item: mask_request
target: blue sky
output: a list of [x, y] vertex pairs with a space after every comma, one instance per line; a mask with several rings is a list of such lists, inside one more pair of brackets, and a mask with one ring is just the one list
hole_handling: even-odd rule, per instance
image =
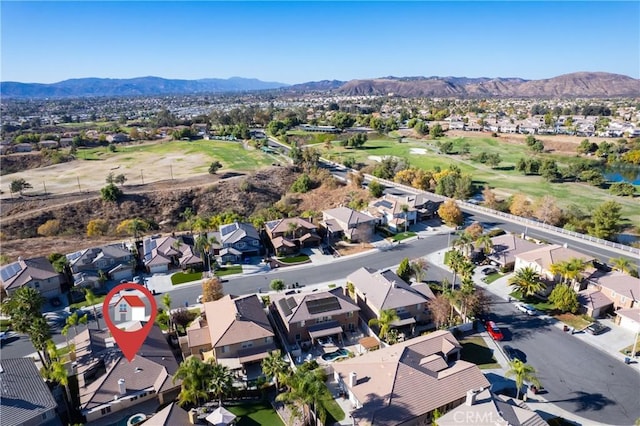
[[344, 80], [388, 76], [441, 76], [546, 78], [577, 71], [607, 71], [640, 78], [640, 1], [615, 2], [480, 2], [249, 2], [169, 1], [61, 2], [1, 1], [1, 57], [0, 80], [47, 83], [82, 77], [126, 78], [150, 75], [181, 79], [244, 77], [291, 83], [330, 79]]

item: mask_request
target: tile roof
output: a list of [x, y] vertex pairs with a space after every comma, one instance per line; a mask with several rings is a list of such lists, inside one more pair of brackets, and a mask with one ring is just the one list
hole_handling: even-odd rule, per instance
[[614, 271], [608, 273], [604, 273], [600, 271], [596, 271], [592, 275], [588, 277], [588, 280], [602, 287], [610, 290], [616, 293], [636, 301], [640, 301], [640, 279], [631, 276], [620, 272]]
[[[489, 382], [476, 365], [463, 361], [447, 362], [446, 356], [456, 354], [461, 348], [457, 341], [449, 331], [437, 331], [432, 333], [337, 363], [332, 366], [363, 407], [351, 413], [355, 419], [366, 420], [375, 425], [396, 425], [410, 420], [465, 397], [468, 390], [489, 387]], [[357, 378], [355, 386], [350, 386], [349, 379], [351, 373], [355, 373]], [[436, 361], [437, 356], [443, 361]]]
[[[361, 309], [352, 301], [344, 295], [342, 287], [337, 287], [329, 291], [309, 293], [298, 293], [291, 295], [277, 294], [271, 295], [271, 302], [278, 310], [282, 319], [287, 323], [292, 323], [314, 319], [329, 315], [337, 315], [349, 312], [356, 312]], [[314, 312], [314, 304], [325, 303], [324, 306], [332, 309], [319, 312]]]
[[33, 280], [44, 280], [55, 277], [59, 275], [50, 263], [44, 256], [25, 260], [21, 259], [16, 262], [3, 266], [0, 270], [1, 282], [5, 289], [16, 289], [24, 285]]
[[259, 235], [257, 231], [253, 225], [249, 223], [240, 222], [237, 222], [230, 224], [220, 226], [221, 243], [226, 244], [231, 244], [237, 242], [246, 237], [259, 240]]
[[274, 337], [274, 333], [260, 301], [256, 295], [253, 294], [232, 299], [229, 294], [216, 301], [204, 303], [204, 308], [209, 329], [212, 347], [218, 347], [266, 337]]
[[505, 234], [491, 238], [493, 246], [491, 254], [488, 257], [504, 265], [515, 262], [515, 256], [521, 253], [524, 253], [538, 248], [542, 246], [530, 241], [519, 237], [514, 234]]
[[116, 303], [117, 306], [120, 302], [120, 301], [124, 299], [124, 300], [129, 306], [134, 307], [145, 307], [145, 306], [144, 302], [140, 299], [140, 297], [134, 295], [130, 295], [128, 296], [124, 296], [120, 297]]
[[[359, 223], [371, 222], [377, 219], [371, 216], [346, 207], [339, 207], [332, 209], [323, 211], [323, 216], [325, 217], [333, 218], [340, 222], [346, 224], [350, 228], [355, 226]], [[325, 218], [325, 222], [328, 220]]]
[[477, 419], [478, 421], [472, 423], [479, 424], [522, 426], [546, 426], [547, 424], [537, 413], [531, 410], [523, 402], [499, 395], [495, 395], [488, 389], [484, 389], [475, 396], [475, 402], [471, 405], [463, 404], [451, 410], [439, 418], [437, 422], [439, 426], [459, 426], [461, 423], [461, 419]]
[[165, 425], [172, 426], [190, 426], [189, 415], [186, 410], [179, 406], [177, 402], [171, 402], [171, 403], [146, 420], [143, 424], [151, 426], [161, 426]]
[[581, 305], [587, 307], [591, 309], [599, 309], [613, 304], [613, 301], [600, 291], [594, 288], [588, 288], [577, 293], [578, 301]]
[[543, 269], [548, 271], [552, 264], [561, 262], [576, 258], [582, 259], [585, 263], [594, 260], [594, 257], [557, 244], [547, 245], [522, 253], [515, 256], [525, 261], [536, 263], [542, 267]]
[[392, 309], [424, 303], [429, 300], [423, 293], [409, 285], [396, 274], [390, 270], [386, 270], [376, 271], [370, 268], [363, 267], [350, 274], [347, 278], [347, 282], [352, 282], [359, 292], [365, 295], [368, 301], [379, 310]]
[[615, 311], [616, 315], [618, 315], [629, 319], [639, 324], [640, 324], [640, 309], [638, 308], [629, 308], [625, 309], [620, 309]]
[[41, 376], [32, 358], [3, 358], [0, 362], [1, 369], [0, 374], [0, 410], [3, 425], [17, 425], [27, 423], [40, 424], [41, 415], [48, 411], [56, 408], [57, 404], [53, 396]]
[[308, 230], [314, 230], [318, 228], [315, 225], [305, 219], [298, 217], [293, 217], [289, 218], [285, 218], [271, 221], [265, 223], [265, 227], [268, 232], [272, 234], [277, 233], [290, 233], [289, 224], [296, 224], [300, 228]]

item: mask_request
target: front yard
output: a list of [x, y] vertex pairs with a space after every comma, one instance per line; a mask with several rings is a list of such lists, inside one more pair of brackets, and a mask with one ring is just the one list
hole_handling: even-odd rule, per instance
[[462, 346], [461, 359], [476, 364], [481, 369], [489, 369], [500, 368], [500, 365], [495, 358], [491, 349], [490, 350], [482, 337], [475, 336], [473, 337], [467, 337], [459, 341]]
[[515, 291], [510, 294], [510, 296], [520, 301], [533, 306], [537, 310], [541, 312], [552, 313], [555, 309], [554, 305], [550, 302], [539, 299], [535, 297], [527, 297], [523, 296], [521, 292]]
[[594, 321], [588, 321], [584, 318], [582, 316], [576, 315], [569, 313], [564, 313], [553, 316], [558, 320], [564, 323], [573, 328], [577, 331], [585, 328]]

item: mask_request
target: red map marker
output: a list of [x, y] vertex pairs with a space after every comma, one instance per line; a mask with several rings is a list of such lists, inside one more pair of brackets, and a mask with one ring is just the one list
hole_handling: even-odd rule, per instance
[[[103, 303], [103, 317], [115, 341], [129, 362], [131, 362], [142, 345], [154, 324], [157, 312], [157, 304], [151, 292], [145, 287], [135, 283], [129, 283], [118, 284], [108, 294]], [[117, 293], [126, 289], [134, 289], [143, 293], [150, 303], [151, 312], [148, 313], [149, 319], [143, 327], [137, 330], [127, 331], [120, 329], [113, 322], [109, 313], [109, 306], [112, 299]], [[122, 296], [130, 300], [134, 305], [140, 300], [140, 296], [122, 294], [118, 299]], [[114, 309], [116, 315], [118, 310], [116, 305]], [[143, 312], [146, 309], [142, 308]]]

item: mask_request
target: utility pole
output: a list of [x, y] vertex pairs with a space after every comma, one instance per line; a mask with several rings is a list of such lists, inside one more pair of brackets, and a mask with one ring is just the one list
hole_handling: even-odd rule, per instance
[[46, 184], [44, 180], [43, 183], [44, 191], [45, 199], [47, 194]]
[[80, 183], [79, 176], [77, 176], [78, 189], [80, 194], [81, 194], [81, 187]]
[[173, 180], [172, 165], [171, 163], [170, 165], [170, 170], [171, 180]]
[[141, 168], [141, 175], [142, 185], [144, 185], [144, 182], [143, 171]]

